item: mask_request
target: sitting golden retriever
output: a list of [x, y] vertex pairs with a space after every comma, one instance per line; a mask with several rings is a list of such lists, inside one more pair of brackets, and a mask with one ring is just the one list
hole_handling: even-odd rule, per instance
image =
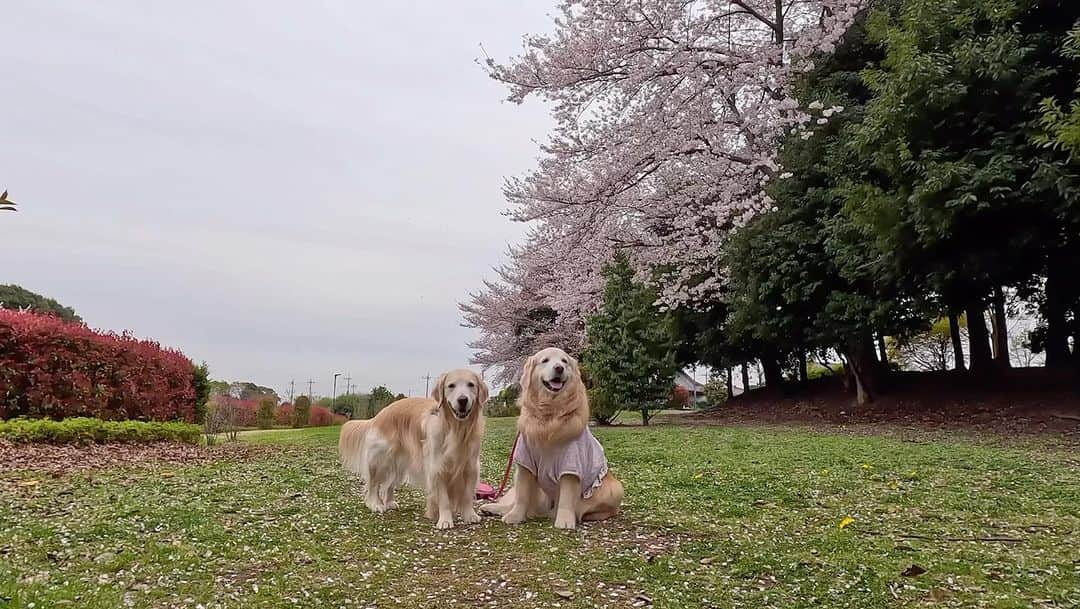
[[390, 404], [371, 419], [348, 421], [343, 425], [339, 440], [339, 452], [343, 466], [349, 471], [359, 474], [366, 483], [365, 505], [376, 513], [396, 508], [394, 489], [405, 483], [425, 489], [427, 494], [427, 517], [436, 520], [438, 529], [453, 528], [455, 512], [467, 525], [481, 521], [472, 504], [479, 474], [479, 455], [485, 424], [482, 409], [490, 393], [479, 375], [466, 368], [441, 374], [432, 392], [432, 398], [406, 398]]
[[617, 515], [624, 493], [623, 484], [609, 471], [603, 449], [587, 427], [590, 415], [585, 387], [581, 379], [577, 361], [560, 349], [547, 348], [530, 357], [525, 363], [521, 381], [520, 414], [517, 425], [520, 436], [513, 458], [517, 466], [514, 486], [500, 502], [481, 507], [486, 512], [503, 515], [503, 522], [516, 525], [531, 517], [548, 514], [555, 507], [555, 528], [574, 529], [579, 521], [600, 520]]

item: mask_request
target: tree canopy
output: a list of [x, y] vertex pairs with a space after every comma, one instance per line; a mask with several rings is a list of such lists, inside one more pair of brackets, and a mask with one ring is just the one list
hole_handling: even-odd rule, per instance
[[662, 408], [670, 396], [676, 371], [676, 338], [672, 317], [658, 309], [656, 290], [645, 284], [634, 281], [634, 272], [625, 256], [617, 256], [603, 271], [606, 280], [600, 310], [588, 319], [588, 348], [582, 353], [582, 361], [595, 395], [600, 394], [599, 402], [608, 399], [613, 403], [640, 410], [644, 424], [648, 423], [651, 409]]
[[29, 310], [53, 315], [66, 321], [79, 322], [83, 321], [72, 308], [63, 305], [51, 298], [33, 292], [17, 285], [9, 284], [0, 286], [0, 308], [12, 310]]
[[[647, 1], [630, 5], [566, 1], [554, 35], [528, 38], [525, 54], [504, 64], [490, 63], [492, 76], [508, 85], [512, 101], [538, 96], [553, 102], [556, 126], [536, 170], [506, 186], [511, 216], [535, 226], [523, 244], [511, 249], [510, 268], [463, 305], [467, 324], [478, 329], [476, 362], [513, 371], [523, 352], [511, 320], [544, 310], [539, 340], [587, 354], [605, 335], [606, 282], [621, 281], [600, 270], [615, 261], [653, 289], [678, 334], [677, 361], [724, 367], [760, 363], [768, 386], [808, 378], [807, 361], [840, 359], [860, 403], [874, 398], [890, 368], [950, 365], [976, 375], [1009, 365], [1008, 301], [1034, 311], [1039, 323], [1026, 343], [1046, 353], [1046, 366], [1065, 367], [1080, 361], [1080, 192], [1080, 3], [1066, 0], [887, 0], [842, 3], [761, 1], [722, 3]], [[890, 348], [928, 341], [940, 350], [932, 362], [889, 361]]]

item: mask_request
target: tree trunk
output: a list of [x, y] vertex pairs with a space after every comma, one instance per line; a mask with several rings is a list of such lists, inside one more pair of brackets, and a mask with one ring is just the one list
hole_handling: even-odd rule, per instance
[[647, 403], [643, 403], [641, 406], [641, 410], [642, 422], [643, 426], [648, 426], [650, 421], [650, 414], [649, 407]]
[[783, 370], [778, 360], [768, 357], [760, 359], [763, 369], [763, 373], [765, 380], [765, 386], [769, 388], [779, 388], [783, 383]]
[[875, 355], [875, 351], [872, 336], [868, 333], [849, 344], [846, 353], [851, 376], [856, 390], [856, 404], [863, 405], [871, 402], [876, 398], [878, 387], [878, 371], [880, 366]]
[[733, 378], [734, 370], [731, 368], [725, 366], [724, 372], [726, 387], [727, 395], [729, 399], [734, 396], [733, 389]]
[[984, 310], [981, 304], [973, 303], [966, 307], [967, 320], [969, 333], [969, 349], [972, 372], [986, 372], [994, 366], [989, 342], [989, 333], [986, 326]]
[[805, 383], [808, 379], [807, 362], [806, 352], [801, 351], [798, 355], [798, 379], [801, 383]]
[[1010, 359], [1008, 345], [1008, 339], [1007, 320], [1005, 308], [1005, 297], [1003, 291], [1000, 287], [996, 287], [994, 291], [991, 321], [991, 336], [992, 354], [995, 364], [1000, 368], [1010, 368]]
[[889, 362], [884, 334], [877, 334], [877, 346], [879, 359], [885, 368], [888, 368]]
[[959, 315], [955, 309], [950, 309], [948, 313], [950, 333], [954, 358], [954, 369], [962, 371], [966, 369], [963, 347], [960, 329]]
[[741, 366], [742, 393], [745, 394], [749, 389], [749, 378], [748, 363], [744, 361]]
[[1066, 309], [1064, 296], [1062, 292], [1061, 279], [1053, 267], [1049, 272], [1045, 284], [1045, 307], [1044, 314], [1047, 324], [1045, 344], [1046, 360], [1046, 367], [1060, 368], [1068, 365], [1069, 351], [1066, 318]]

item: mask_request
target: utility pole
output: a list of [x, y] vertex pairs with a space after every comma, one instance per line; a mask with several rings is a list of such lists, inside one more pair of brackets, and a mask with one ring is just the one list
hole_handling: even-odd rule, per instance
[[425, 380], [425, 396], [429, 396], [430, 394], [429, 388], [431, 377], [430, 373], [428, 373], [424, 376], [420, 377], [421, 379]]
[[338, 377], [343, 375], [340, 373], [334, 373], [333, 378], [332, 403], [331, 401], [331, 411], [334, 411], [336, 404], [336, 381]]
[[294, 398], [294, 392], [295, 380], [290, 380], [289, 397], [289, 402], [293, 404]]
[[346, 383], [345, 386], [345, 395], [348, 395], [351, 391], [351, 375], [346, 375], [345, 378]]
[[310, 400], [314, 401], [313, 390], [313, 385], [314, 381], [310, 378], [308, 382], [309, 387], [309, 391], [308, 394], [309, 400]]

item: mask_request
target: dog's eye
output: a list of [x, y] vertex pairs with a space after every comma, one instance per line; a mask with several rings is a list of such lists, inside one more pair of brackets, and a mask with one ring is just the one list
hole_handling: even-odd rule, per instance
[[548, 363], [549, 361], [549, 359], [548, 358], [544, 358], [541, 363]]
[[455, 388], [455, 384], [452, 383], [448, 385], [448, 388], [452, 389]]
[[468, 382], [467, 385], [470, 388], [474, 388], [475, 386], [476, 385], [472, 382]]
[[568, 359], [562, 358], [561, 360], [564, 364], [568, 363], [567, 360]]

